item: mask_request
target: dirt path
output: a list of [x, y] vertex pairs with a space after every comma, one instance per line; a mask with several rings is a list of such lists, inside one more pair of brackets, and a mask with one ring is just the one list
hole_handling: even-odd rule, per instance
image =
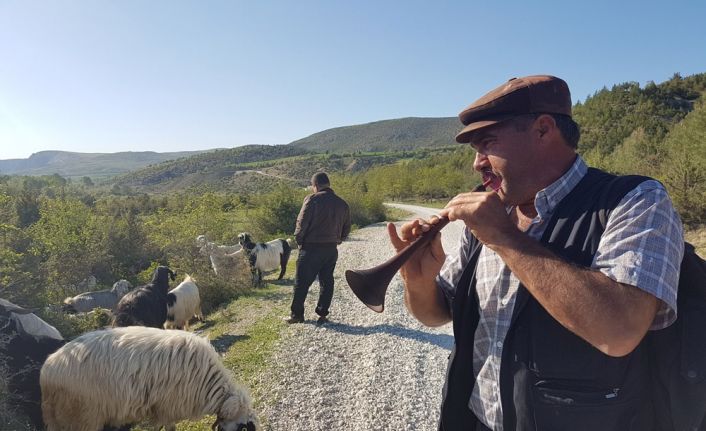
[[[385, 224], [381, 223], [358, 230], [339, 247], [339, 260], [335, 274], [336, 286], [329, 324], [317, 327], [313, 310], [318, 296], [318, 283], [311, 287], [306, 307], [306, 322], [288, 327], [266, 372], [259, 378], [253, 394], [263, 408], [261, 413], [268, 430], [318, 430], [435, 430], [447, 359], [453, 341], [450, 324], [440, 328], [426, 328], [409, 315], [403, 304], [403, 288], [397, 275], [388, 289], [384, 314], [376, 314], [363, 305], [352, 293], [343, 278], [344, 270], [351, 268], [367, 268], [378, 264], [394, 254], [385, 231]], [[447, 252], [454, 248], [462, 226], [455, 222], [443, 230], [443, 238]], [[436, 210], [405, 205], [398, 206], [423, 218], [434, 214]]]

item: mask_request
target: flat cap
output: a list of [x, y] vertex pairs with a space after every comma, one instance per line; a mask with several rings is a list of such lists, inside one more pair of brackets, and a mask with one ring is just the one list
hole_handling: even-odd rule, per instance
[[548, 75], [535, 75], [519, 78], [513, 78], [497, 88], [489, 92], [466, 108], [459, 114], [459, 118], [465, 127], [456, 135], [456, 141], [460, 143], [469, 143], [471, 132], [506, 120], [520, 115], [545, 113], [571, 116], [571, 98], [568, 86], [562, 79]]

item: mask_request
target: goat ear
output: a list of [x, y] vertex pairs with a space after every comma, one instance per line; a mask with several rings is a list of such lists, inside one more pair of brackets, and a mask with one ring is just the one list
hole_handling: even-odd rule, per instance
[[215, 422], [212, 424], [211, 429], [212, 431], [216, 431], [220, 420], [218, 417]]

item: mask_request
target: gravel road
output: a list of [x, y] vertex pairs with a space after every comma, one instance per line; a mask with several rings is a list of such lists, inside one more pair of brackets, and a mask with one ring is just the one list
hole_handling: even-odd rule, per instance
[[[306, 305], [306, 323], [289, 326], [279, 344], [267, 374], [259, 379], [256, 392], [262, 416], [272, 431], [406, 430], [435, 431], [448, 354], [453, 343], [451, 324], [438, 328], [426, 328], [409, 315], [403, 303], [403, 289], [399, 275], [395, 276], [387, 292], [385, 311], [381, 314], [374, 313], [360, 302], [349, 289], [343, 276], [346, 269], [368, 268], [377, 265], [394, 254], [385, 230], [384, 222], [355, 231], [339, 248], [339, 258], [335, 274], [335, 292], [330, 316], [331, 322], [321, 326], [316, 325], [315, 305], [319, 290], [316, 281], [310, 290]], [[441, 232], [446, 252], [453, 250], [464, 225], [454, 222]], [[435, 214], [437, 210], [407, 205], [394, 205], [423, 218]]]

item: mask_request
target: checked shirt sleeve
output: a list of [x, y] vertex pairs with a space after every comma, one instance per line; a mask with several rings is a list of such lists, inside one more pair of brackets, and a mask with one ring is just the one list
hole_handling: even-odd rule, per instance
[[651, 326], [652, 330], [665, 328], [676, 320], [677, 306], [677, 291], [680, 266], [683, 254], [683, 234], [681, 220], [673, 207], [665, 189], [658, 181], [649, 180], [642, 183], [626, 195], [616, 208], [611, 212], [592, 265], [593, 267], [617, 282], [634, 286], [660, 299], [662, 303]]

